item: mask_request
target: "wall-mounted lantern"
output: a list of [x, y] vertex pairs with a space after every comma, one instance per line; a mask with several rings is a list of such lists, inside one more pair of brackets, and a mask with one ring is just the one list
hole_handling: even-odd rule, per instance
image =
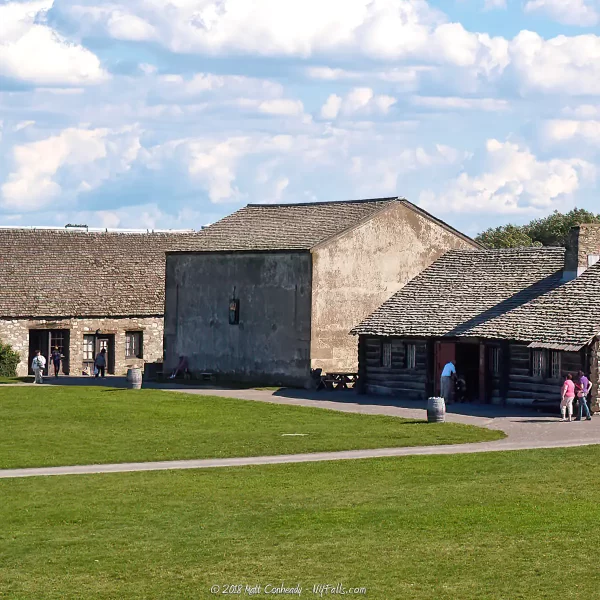
[[234, 287], [232, 295], [229, 301], [229, 325], [239, 325], [239, 317], [240, 303], [239, 298], [236, 297], [236, 288]]

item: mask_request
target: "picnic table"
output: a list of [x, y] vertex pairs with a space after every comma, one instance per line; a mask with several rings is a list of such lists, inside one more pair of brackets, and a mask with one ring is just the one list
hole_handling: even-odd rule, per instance
[[322, 375], [317, 389], [339, 390], [353, 388], [358, 380], [358, 374], [354, 372], [328, 372], [326, 375]]

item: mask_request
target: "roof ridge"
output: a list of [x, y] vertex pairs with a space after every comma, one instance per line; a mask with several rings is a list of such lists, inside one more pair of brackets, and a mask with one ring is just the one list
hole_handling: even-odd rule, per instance
[[312, 206], [332, 205], [339, 204], [360, 204], [382, 202], [402, 201], [403, 199], [397, 196], [390, 197], [388, 197], [365, 199], [347, 200], [322, 201], [295, 203], [274, 203], [276, 204], [250, 203], [243, 208], [253, 207], [272, 208], [279, 207]]

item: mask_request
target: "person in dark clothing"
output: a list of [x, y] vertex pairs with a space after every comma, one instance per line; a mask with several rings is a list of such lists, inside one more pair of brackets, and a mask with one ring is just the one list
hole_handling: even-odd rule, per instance
[[106, 349], [103, 348], [100, 353], [96, 356], [95, 363], [95, 377], [97, 378], [100, 376], [105, 377], [107, 363], [106, 362]]
[[62, 356], [60, 352], [58, 347], [56, 346], [52, 352], [51, 357], [52, 362], [54, 369], [54, 373], [55, 377], [59, 377]]

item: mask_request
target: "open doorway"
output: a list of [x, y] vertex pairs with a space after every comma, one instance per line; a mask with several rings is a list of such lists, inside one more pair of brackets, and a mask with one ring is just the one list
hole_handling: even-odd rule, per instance
[[479, 397], [480, 393], [480, 345], [477, 343], [458, 343], [456, 346], [456, 366], [458, 379], [463, 378], [466, 384], [465, 395], [466, 402], [475, 402], [484, 401], [484, 399]]
[[50, 356], [54, 348], [58, 347], [59, 351], [63, 357], [61, 361], [61, 373], [69, 375], [70, 342], [70, 330], [66, 329], [51, 330], [45, 329], [31, 329], [29, 332], [29, 353], [28, 370], [29, 374], [33, 374], [31, 367], [35, 351], [39, 350], [46, 359], [47, 363], [44, 375], [48, 375], [50, 367]]

